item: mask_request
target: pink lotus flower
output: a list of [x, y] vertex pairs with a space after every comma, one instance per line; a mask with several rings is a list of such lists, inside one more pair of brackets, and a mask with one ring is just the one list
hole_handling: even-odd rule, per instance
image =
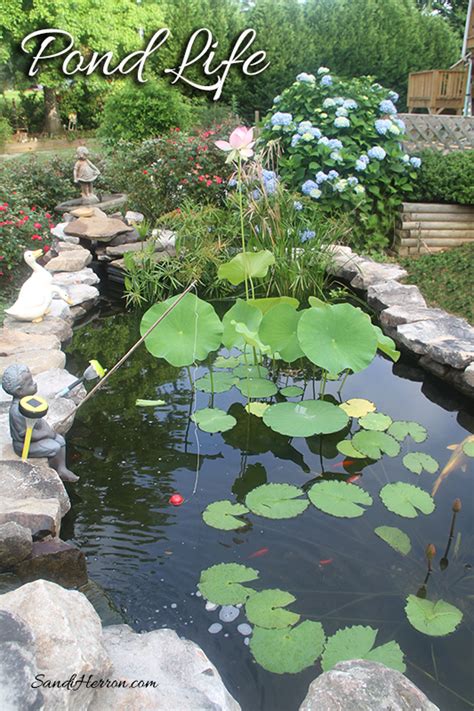
[[250, 158], [254, 153], [252, 149], [255, 142], [253, 139], [253, 128], [248, 129], [244, 126], [239, 126], [231, 134], [228, 142], [223, 140], [215, 141], [215, 145], [222, 150], [228, 152], [226, 163], [233, 161], [239, 158], [244, 159]]

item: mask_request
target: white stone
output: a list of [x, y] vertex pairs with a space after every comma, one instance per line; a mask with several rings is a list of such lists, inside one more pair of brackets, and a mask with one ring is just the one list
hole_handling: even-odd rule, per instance
[[31, 459], [23, 463], [20, 458], [13, 454], [13, 458], [6, 461], [0, 461], [0, 479], [2, 487], [2, 495], [12, 500], [16, 499], [20, 501], [29, 498], [41, 500], [48, 499], [57, 499], [60, 504], [61, 515], [65, 515], [70, 510], [70, 501], [63, 483], [55, 470], [49, 467], [46, 459], [39, 458]]
[[211, 602], [212, 601], [207, 601], [205, 607], [206, 611], [212, 612], [218, 609], [219, 605], [216, 604]]
[[464, 381], [470, 388], [474, 388], [474, 363], [471, 363], [464, 371], [463, 376], [462, 376]]
[[89, 301], [97, 302], [99, 296], [99, 292], [97, 288], [93, 286], [84, 284], [75, 284], [67, 287], [68, 295], [72, 303], [71, 304], [72, 307], [77, 306]]
[[394, 306], [399, 306], [409, 308], [413, 307], [420, 308], [426, 307], [426, 302], [417, 286], [401, 284], [393, 279], [387, 281], [369, 285], [367, 292], [367, 301], [369, 305], [377, 311]]
[[64, 367], [66, 360], [65, 354], [59, 350], [36, 350], [25, 351], [6, 357], [0, 357], [0, 378], [8, 366], [16, 363], [27, 365], [32, 374], [36, 375], [52, 367], [59, 368]]
[[367, 290], [369, 286], [376, 283], [385, 282], [389, 280], [397, 280], [406, 276], [408, 273], [397, 264], [386, 264], [374, 262], [370, 260], [362, 260], [357, 263], [358, 272], [355, 277], [351, 280], [351, 286], [355, 288]]
[[237, 607], [230, 605], [224, 605], [219, 612], [219, 619], [224, 622], [229, 623], [233, 622], [239, 615], [241, 611]]
[[73, 320], [70, 307], [63, 299], [59, 298], [53, 298], [48, 311], [48, 314], [54, 317], [60, 318], [65, 320], [71, 323]]
[[[53, 257], [46, 265], [46, 270], [53, 272], [76, 272], [85, 268], [92, 260], [92, 254], [87, 250], [79, 246], [73, 245], [67, 245], [74, 248], [74, 249], [63, 251], [56, 257]], [[68, 243], [62, 243], [64, 247]]]
[[99, 283], [100, 279], [91, 268], [85, 267], [84, 269], [74, 272], [56, 272], [53, 277], [53, 284], [60, 286], [68, 287], [72, 285], [81, 284], [92, 286]]
[[51, 229], [51, 233], [58, 239], [63, 242], [74, 244], [79, 244], [79, 238], [74, 236], [65, 234], [64, 229], [68, 223], [64, 222], [65, 223], [58, 223], [55, 227]]
[[128, 224], [140, 224], [145, 219], [143, 214], [139, 212], [128, 210], [125, 215], [125, 220], [126, 220]]
[[58, 499], [41, 499], [33, 498], [11, 499], [2, 495], [0, 499], [0, 525], [12, 521], [30, 530], [33, 536], [41, 535], [43, 537], [48, 534], [54, 537], [59, 536], [61, 520], [60, 504]]
[[216, 623], [211, 624], [209, 628], [208, 627], [208, 632], [211, 634], [218, 634], [223, 628], [222, 624], [216, 622]]
[[[27, 584], [13, 591], [0, 596], [0, 609], [13, 613], [30, 628], [34, 641], [35, 658], [39, 673], [52, 680], [66, 680], [75, 674], [79, 677], [92, 675], [96, 678], [106, 678], [110, 676], [111, 663], [103, 644], [101, 624], [99, 617], [84, 595], [44, 580], [39, 580]], [[76, 690], [42, 688], [42, 692], [45, 700], [45, 708], [49, 711], [84, 711], [89, 708], [95, 694], [94, 688], [87, 688], [84, 683]], [[98, 708], [105, 709], [114, 707], [106, 705]]]
[[250, 636], [252, 633], [252, 627], [247, 623], [242, 623], [237, 626], [237, 631], [244, 636]]

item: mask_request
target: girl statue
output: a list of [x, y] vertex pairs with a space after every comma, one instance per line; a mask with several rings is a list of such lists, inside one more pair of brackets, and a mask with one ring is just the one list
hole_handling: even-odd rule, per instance
[[90, 204], [99, 202], [99, 199], [94, 194], [92, 189], [93, 183], [101, 173], [98, 169], [88, 158], [89, 152], [85, 146], [79, 146], [76, 152], [77, 160], [74, 167], [74, 182], [79, 183], [81, 190], [82, 204]]

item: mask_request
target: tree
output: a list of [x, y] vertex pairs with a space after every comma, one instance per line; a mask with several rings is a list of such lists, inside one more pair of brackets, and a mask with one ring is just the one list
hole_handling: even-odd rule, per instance
[[446, 20], [461, 38], [464, 34], [466, 19], [469, 5], [469, 0], [416, 0], [418, 8], [422, 11], [431, 14], [438, 14]]

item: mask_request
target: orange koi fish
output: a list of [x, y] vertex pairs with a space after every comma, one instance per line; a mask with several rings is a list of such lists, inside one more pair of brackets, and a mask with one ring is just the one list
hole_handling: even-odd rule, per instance
[[467, 468], [467, 457], [462, 449], [466, 443], [474, 443], [474, 435], [470, 434], [461, 443], [450, 445], [447, 448], [453, 451], [453, 453], [445, 466], [436, 480], [431, 493], [432, 497], [436, 494], [441, 484], [449, 475], [451, 473], [457, 469], [460, 469], [465, 472]]

